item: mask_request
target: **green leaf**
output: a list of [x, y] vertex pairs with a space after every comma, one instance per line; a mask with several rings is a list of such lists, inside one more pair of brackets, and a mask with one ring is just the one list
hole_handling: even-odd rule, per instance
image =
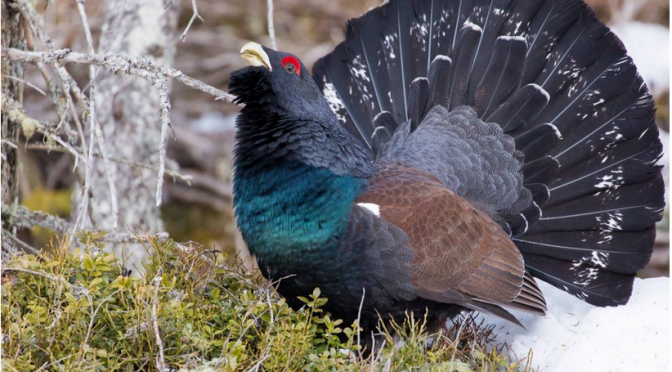
[[86, 270], [90, 272], [93, 271], [94, 271], [95, 265], [94, 267], [94, 262], [89, 255], [86, 255], [83, 260], [83, 265]]

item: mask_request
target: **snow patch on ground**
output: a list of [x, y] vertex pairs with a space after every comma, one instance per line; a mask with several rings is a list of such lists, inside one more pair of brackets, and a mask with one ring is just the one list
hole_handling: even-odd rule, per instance
[[532, 365], [535, 371], [546, 372], [586, 371], [597, 372], [668, 371], [670, 359], [669, 310], [669, 278], [639, 279], [635, 280], [632, 297], [627, 305], [618, 307], [598, 308], [584, 302], [543, 282], [538, 283], [546, 298], [549, 311], [545, 317], [513, 312], [528, 331], [493, 317], [483, 315], [488, 323], [494, 324], [498, 342], [507, 342], [518, 359], [525, 357], [531, 348], [533, 352]]
[[610, 26], [613, 32], [623, 41], [628, 53], [632, 58], [642, 76], [646, 82], [654, 97], [658, 97], [662, 93], [669, 90], [669, 60], [670, 42], [669, 29], [661, 25], [632, 21]]

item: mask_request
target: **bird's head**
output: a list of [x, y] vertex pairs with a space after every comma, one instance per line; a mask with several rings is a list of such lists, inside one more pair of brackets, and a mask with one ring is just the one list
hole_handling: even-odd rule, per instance
[[241, 56], [249, 66], [232, 73], [229, 84], [229, 91], [237, 97], [234, 102], [244, 104], [236, 121], [237, 131], [236, 163], [238, 168], [242, 162], [256, 164], [261, 160], [282, 159], [286, 161], [295, 161], [318, 168], [328, 169], [338, 175], [352, 175], [365, 178], [372, 173], [370, 154], [343, 126], [338, 120], [306, 68], [296, 56], [267, 48], [251, 41], [242, 47]]
[[231, 93], [237, 96], [236, 102], [246, 104], [254, 104], [276, 106], [280, 110], [300, 118], [309, 113], [313, 116], [318, 112], [328, 108], [317, 86], [311, 77], [309, 71], [295, 55], [276, 51], [253, 42], [249, 42], [242, 47], [240, 54], [248, 66], [232, 73], [229, 88]]

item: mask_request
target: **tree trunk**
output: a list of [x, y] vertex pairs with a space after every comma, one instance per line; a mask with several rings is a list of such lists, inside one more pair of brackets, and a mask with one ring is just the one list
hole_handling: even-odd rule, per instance
[[[101, 123], [107, 154], [112, 157], [149, 165], [154, 169], [110, 162], [118, 203], [118, 223], [115, 229], [113, 211], [105, 164], [102, 159], [94, 159], [90, 183], [89, 219], [87, 218], [84, 228], [119, 232], [147, 230], [153, 232], [164, 230], [159, 209], [155, 204], [156, 180], [159, 158], [161, 120], [159, 95], [150, 83], [138, 77], [120, 74], [116, 75], [99, 68], [94, 95], [96, 118]], [[134, 56], [145, 56], [165, 66], [172, 66], [175, 49], [177, 20], [179, 12], [179, 3], [172, 0], [106, 0], [100, 42], [96, 52]], [[124, 256], [129, 256], [126, 267], [141, 262], [146, 258], [146, 251], [139, 244], [127, 244], [124, 249]], [[78, 190], [75, 194], [75, 205], [81, 205], [82, 192]], [[123, 246], [114, 246], [115, 253], [119, 254]], [[86, 168], [81, 166], [82, 180]]]
[[[1, 134], [2, 141], [1, 178], [1, 196], [2, 204], [11, 205], [18, 200], [18, 187], [16, 174], [18, 163], [18, 151], [9, 143], [18, 144], [19, 130], [16, 123], [10, 123], [5, 106], [5, 99], [3, 98], [2, 103]], [[8, 6], [7, 0], [1, 0], [1, 46], [25, 49], [25, 41], [21, 26], [19, 14], [16, 10]], [[1, 66], [2, 78], [1, 88], [3, 97], [8, 97], [20, 102], [22, 94], [20, 80], [15, 80], [7, 77], [23, 79], [24, 71], [20, 64], [12, 62], [8, 59], [2, 58]], [[2, 241], [2, 262], [6, 261], [18, 249], [7, 236]]]

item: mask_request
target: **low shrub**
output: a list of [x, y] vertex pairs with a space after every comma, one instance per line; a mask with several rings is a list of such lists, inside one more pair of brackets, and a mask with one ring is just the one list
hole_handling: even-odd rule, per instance
[[321, 297], [317, 287], [299, 311], [292, 310], [274, 290], [273, 285], [220, 253], [197, 245], [182, 245], [171, 240], [162, 242], [148, 236], [140, 238], [152, 259], [142, 268], [143, 275], [130, 275], [115, 256], [104, 251], [99, 234], [84, 232], [77, 236], [84, 248], [69, 252], [67, 240], [59, 241], [38, 255], [15, 256], [2, 270], [2, 367], [8, 371], [300, 371], [349, 371], [470, 371], [529, 370], [529, 358], [513, 361], [498, 347], [492, 346], [493, 330], [469, 317], [456, 321], [451, 330], [443, 334], [425, 334], [423, 319], [408, 319], [402, 324], [389, 324], [382, 330], [378, 347], [365, 358], [359, 353], [357, 324], [344, 324], [320, 309], [329, 300]]

